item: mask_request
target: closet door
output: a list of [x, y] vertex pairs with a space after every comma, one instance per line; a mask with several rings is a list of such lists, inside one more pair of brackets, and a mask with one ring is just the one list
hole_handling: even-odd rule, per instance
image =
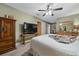
[[12, 40], [13, 38], [13, 22], [10, 20], [3, 20], [2, 24], [3, 23], [2, 25], [3, 29], [2, 36], [3, 34], [3, 39], [6, 40]]

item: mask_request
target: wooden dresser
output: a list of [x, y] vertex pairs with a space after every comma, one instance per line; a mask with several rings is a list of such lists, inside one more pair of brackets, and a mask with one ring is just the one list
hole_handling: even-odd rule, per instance
[[37, 33], [33, 33], [35, 34], [21, 34], [22, 44], [23, 44], [27, 43], [24, 41], [30, 41], [33, 37], [37, 36]]
[[15, 20], [6, 18], [0, 17], [0, 54], [2, 54], [10, 51], [15, 49]]

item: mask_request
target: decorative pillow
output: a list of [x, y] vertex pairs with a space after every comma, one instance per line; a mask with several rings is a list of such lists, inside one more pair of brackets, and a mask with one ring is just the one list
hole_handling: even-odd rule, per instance
[[76, 40], [76, 36], [71, 36], [63, 35], [61, 38], [63, 41], [72, 42]]
[[72, 42], [74, 42], [76, 40], [76, 36], [70, 36], [70, 39], [68, 39]]

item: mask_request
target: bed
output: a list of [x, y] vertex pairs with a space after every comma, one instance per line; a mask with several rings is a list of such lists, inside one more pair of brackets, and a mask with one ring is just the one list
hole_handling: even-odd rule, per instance
[[[32, 50], [33, 48], [33, 53], [34, 51], [36, 55], [43, 56], [78, 56], [79, 54], [79, 38], [77, 38], [75, 42], [69, 44], [65, 44], [57, 42], [57, 41], [52, 38], [49, 37], [49, 34], [45, 35], [43, 35], [32, 38], [31, 45]], [[52, 34], [51, 33], [51, 35], [52, 35]]]

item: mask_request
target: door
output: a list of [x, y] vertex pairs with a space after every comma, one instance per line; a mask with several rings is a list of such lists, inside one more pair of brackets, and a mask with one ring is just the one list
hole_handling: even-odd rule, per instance
[[13, 23], [11, 20], [3, 20], [2, 23], [3, 30], [2, 34], [2, 38], [5, 40], [9, 40], [10, 38], [10, 41], [13, 37], [13, 31], [12, 33], [13, 29], [13, 25], [12, 27]]
[[41, 35], [41, 22], [38, 21], [37, 24], [37, 34], [40, 35]]

